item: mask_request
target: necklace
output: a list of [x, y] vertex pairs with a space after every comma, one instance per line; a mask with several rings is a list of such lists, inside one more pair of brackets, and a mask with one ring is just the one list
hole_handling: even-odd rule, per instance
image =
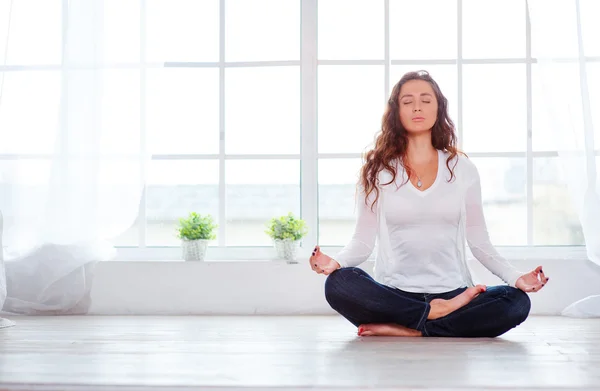
[[418, 178], [417, 187], [420, 188], [422, 187], [422, 182], [419, 176], [415, 173], [415, 174], [417, 177]]

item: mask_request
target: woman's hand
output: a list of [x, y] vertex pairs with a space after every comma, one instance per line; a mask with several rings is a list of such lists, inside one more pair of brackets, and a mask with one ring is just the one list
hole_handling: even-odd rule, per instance
[[321, 252], [319, 246], [316, 246], [309, 260], [312, 270], [319, 274], [323, 274], [328, 275], [334, 271], [340, 268], [340, 264], [336, 261], [327, 255]]
[[543, 288], [549, 279], [549, 278], [544, 275], [542, 268], [542, 266], [538, 266], [535, 270], [520, 277], [516, 282], [515, 286], [525, 292], [536, 292]]

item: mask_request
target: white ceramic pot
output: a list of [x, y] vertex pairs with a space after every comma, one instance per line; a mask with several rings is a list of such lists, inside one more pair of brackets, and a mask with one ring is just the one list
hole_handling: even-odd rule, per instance
[[278, 258], [287, 260], [289, 264], [290, 263], [297, 263], [297, 256], [300, 245], [300, 240], [295, 241], [291, 239], [275, 239], [274, 244], [277, 254]]
[[185, 261], [204, 261], [206, 254], [209, 240], [201, 239], [196, 240], [182, 240], [182, 256]]

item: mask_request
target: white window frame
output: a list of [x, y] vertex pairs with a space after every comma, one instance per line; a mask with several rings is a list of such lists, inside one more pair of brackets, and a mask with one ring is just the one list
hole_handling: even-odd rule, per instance
[[[301, 0], [301, 52], [300, 61], [273, 61], [225, 62], [225, 0], [220, 0], [219, 63], [196, 63], [166, 62], [165, 67], [218, 67], [220, 78], [220, 146], [218, 155], [153, 155], [152, 160], [187, 159], [219, 159], [219, 196], [220, 200], [219, 221], [226, 222], [225, 187], [225, 160], [242, 159], [300, 159], [301, 169], [301, 216], [312, 229], [303, 241], [303, 252], [310, 252], [318, 238], [318, 172], [317, 163], [319, 159], [361, 158], [361, 153], [318, 153], [317, 142], [317, 97], [318, 93], [317, 70], [319, 65], [384, 65], [384, 91], [383, 102], [387, 101], [390, 91], [390, 71], [392, 65], [423, 65], [456, 64], [458, 81], [458, 115], [455, 122], [460, 146], [462, 145], [463, 99], [462, 73], [464, 64], [526, 64], [527, 96], [527, 131], [526, 135], [527, 150], [523, 152], [468, 153], [472, 157], [519, 157], [527, 159], [527, 246], [498, 246], [500, 252], [509, 256], [583, 258], [585, 254], [585, 246], [533, 246], [533, 158], [538, 157], [558, 157], [558, 152], [534, 152], [532, 145], [532, 84], [531, 65], [537, 61], [531, 56], [531, 29], [526, 2], [526, 57], [510, 59], [464, 59], [462, 53], [462, 0], [457, 0], [457, 34], [458, 48], [456, 60], [391, 60], [390, 55], [390, 0], [384, 0], [384, 60], [318, 60], [318, 0]], [[300, 66], [301, 84], [301, 153], [288, 155], [225, 155], [225, 99], [224, 95], [225, 69], [233, 67], [253, 67], [257, 66]], [[210, 260], [273, 260], [273, 249], [269, 247], [226, 247], [225, 242], [225, 224], [220, 224], [217, 247], [211, 247], [208, 256]], [[145, 247], [145, 224], [140, 224], [140, 248], [119, 248], [119, 259], [156, 259], [163, 260], [180, 259], [180, 252], [178, 247]], [[322, 250], [332, 253], [340, 250], [342, 246], [327, 246]], [[140, 221], [145, 221], [145, 199], [140, 206]], [[589, 61], [600, 61], [591, 57]]]
[[[219, 121], [220, 141], [218, 154], [153, 154], [151, 160], [170, 160], [219, 159], [219, 219], [218, 246], [210, 248], [208, 254], [209, 260], [272, 260], [274, 255], [273, 249], [267, 246], [251, 247], [247, 246], [235, 247], [226, 247], [225, 161], [243, 159], [299, 159], [301, 167], [301, 216], [312, 229], [303, 241], [303, 251], [308, 253], [317, 242], [318, 234], [318, 172], [317, 163], [319, 159], [360, 158], [361, 153], [317, 153], [317, 71], [319, 65], [384, 65], [384, 91], [383, 102], [387, 101], [390, 91], [390, 70], [392, 65], [432, 65], [449, 64], [457, 66], [458, 91], [457, 98], [458, 115], [455, 119], [460, 146], [462, 142], [463, 102], [463, 64], [526, 64], [527, 133], [522, 136], [526, 137], [527, 149], [523, 152], [468, 153], [472, 157], [516, 157], [527, 158], [527, 246], [497, 246], [501, 253], [518, 255], [522, 257], [569, 258], [585, 257], [585, 246], [533, 246], [533, 159], [537, 157], [557, 157], [557, 152], [534, 152], [532, 145], [532, 82], [531, 67], [536, 61], [531, 54], [531, 29], [526, 2], [526, 57], [502, 59], [464, 59], [462, 53], [462, 0], [457, 0], [457, 33], [458, 48], [456, 60], [391, 60], [390, 55], [390, 0], [384, 0], [385, 52], [383, 60], [319, 60], [317, 51], [318, 29], [318, 0], [301, 0], [301, 40], [299, 61], [273, 61], [225, 62], [225, 0], [220, 1], [219, 62], [166, 62], [163, 66], [174, 68], [194, 68], [205, 67], [219, 69]], [[236, 67], [259, 67], [264, 66], [300, 66], [301, 84], [301, 154], [271, 155], [225, 154], [225, 69]], [[146, 198], [144, 192], [139, 209], [139, 247], [117, 247], [117, 260], [180, 260], [181, 256], [179, 247], [151, 246], [146, 245]], [[140, 123], [141, 131], [140, 150], [147, 150], [145, 114], [146, 106], [146, 69], [158, 65], [146, 63], [146, 0], [140, 0], [140, 64], [133, 67], [140, 66]], [[14, 71], [44, 69], [62, 69], [61, 66], [0, 66], [0, 71]], [[44, 158], [42, 155], [0, 155], [0, 159]], [[327, 252], [336, 253], [342, 246], [333, 246], [322, 249]], [[64, 21], [67, 15], [68, 0], [62, 0]], [[109, 66], [117, 68], [133, 66], [115, 64]], [[589, 57], [587, 61], [594, 62], [600, 59]], [[63, 23], [63, 37], [65, 37], [66, 23]], [[147, 171], [148, 167], [144, 164], [142, 170]]]

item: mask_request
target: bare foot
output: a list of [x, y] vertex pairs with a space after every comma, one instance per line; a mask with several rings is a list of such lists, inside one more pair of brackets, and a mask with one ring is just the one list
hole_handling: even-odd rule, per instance
[[410, 337], [420, 337], [423, 335], [420, 331], [412, 329], [396, 324], [367, 324], [361, 325], [358, 329], [358, 336], [387, 336]]
[[486, 291], [486, 285], [478, 285], [476, 286], [467, 288], [463, 293], [449, 300], [439, 299], [435, 299], [430, 302], [431, 309], [427, 319], [432, 320], [443, 317], [451, 313], [464, 306], [470, 302], [481, 293]]

